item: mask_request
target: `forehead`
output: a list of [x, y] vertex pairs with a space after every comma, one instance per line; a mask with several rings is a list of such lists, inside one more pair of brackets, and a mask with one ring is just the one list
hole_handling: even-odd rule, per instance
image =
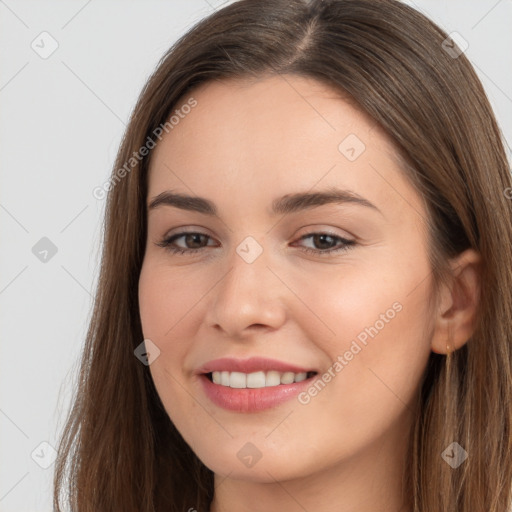
[[166, 137], [172, 147], [173, 142], [190, 145], [201, 137], [204, 150], [209, 142], [227, 138], [233, 145], [246, 143], [255, 148], [261, 149], [257, 144], [265, 141], [270, 151], [270, 142], [276, 140], [276, 136], [289, 147], [300, 141], [312, 141], [317, 147], [320, 137], [328, 144], [344, 133], [349, 128], [363, 137], [369, 129], [382, 139], [380, 143], [391, 142], [370, 116], [353, 106], [346, 94], [314, 79], [295, 75], [272, 75], [251, 79], [229, 79], [213, 81], [203, 84], [178, 101], [176, 107], [178, 111], [192, 96], [198, 104], [188, 113], [180, 116], [179, 122]]
[[[197, 104], [179, 117], [179, 122], [164, 136], [155, 149], [151, 164], [148, 196], [153, 196], [165, 189], [178, 189], [185, 193], [211, 197], [215, 200], [269, 203], [274, 196], [312, 188], [317, 184], [322, 187], [343, 187], [375, 198], [387, 191], [388, 200], [396, 200], [396, 189], [406, 186], [398, 172], [397, 153], [391, 140], [371, 118], [354, 107], [339, 91], [310, 78], [280, 75], [256, 79], [212, 81], [202, 85], [177, 103], [175, 110], [193, 97]], [[222, 198], [213, 196], [222, 189]]]

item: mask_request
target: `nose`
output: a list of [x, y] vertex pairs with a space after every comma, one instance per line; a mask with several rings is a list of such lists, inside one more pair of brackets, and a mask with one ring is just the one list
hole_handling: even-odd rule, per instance
[[269, 262], [265, 251], [254, 261], [248, 262], [234, 250], [229, 262], [229, 268], [212, 291], [212, 299], [208, 308], [207, 318], [208, 326], [222, 332], [223, 335], [232, 339], [243, 340], [259, 332], [270, 331], [277, 329], [285, 322], [287, 314], [285, 304], [287, 288], [277, 276], [276, 270], [269, 267]]

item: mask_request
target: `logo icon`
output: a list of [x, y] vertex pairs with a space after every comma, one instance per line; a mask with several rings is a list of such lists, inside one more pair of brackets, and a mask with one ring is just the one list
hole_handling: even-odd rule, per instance
[[454, 469], [458, 467], [468, 458], [468, 454], [461, 445], [460, 446], [457, 442], [453, 442], [442, 452], [441, 457]]
[[442, 42], [442, 47], [445, 52], [453, 59], [458, 58], [461, 54], [465, 52], [469, 46], [469, 43], [465, 40], [461, 34], [455, 31], [450, 33], [448, 37]]
[[239, 255], [245, 261], [249, 264], [253, 262], [262, 254], [263, 250], [262, 246], [252, 237], [248, 236], [237, 246], [236, 251]]
[[262, 458], [262, 453], [252, 442], [248, 442], [237, 452], [237, 456], [239, 459], [246, 467], [251, 468]]
[[366, 147], [362, 140], [354, 134], [350, 134], [339, 144], [338, 149], [349, 161], [353, 162], [365, 151]]
[[54, 462], [57, 455], [57, 451], [47, 441], [43, 441], [32, 451], [31, 456], [35, 463], [39, 465], [42, 469], [46, 469], [50, 467]]
[[41, 262], [46, 263], [57, 253], [58, 249], [56, 245], [47, 237], [42, 237], [32, 248], [32, 252]]
[[59, 45], [56, 39], [47, 32], [43, 31], [33, 40], [31, 44], [31, 48], [43, 59], [47, 59], [58, 49]]
[[160, 351], [156, 344], [149, 339], [145, 339], [142, 343], [138, 345], [134, 351], [134, 355], [146, 366], [151, 365], [160, 355]]

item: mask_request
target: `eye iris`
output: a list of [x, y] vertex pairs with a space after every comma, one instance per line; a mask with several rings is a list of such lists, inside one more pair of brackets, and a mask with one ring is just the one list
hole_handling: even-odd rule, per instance
[[[318, 245], [320, 249], [321, 248], [327, 249], [332, 248], [333, 242], [334, 241], [332, 236], [325, 234], [316, 234], [318, 235], [314, 235], [314, 242], [317, 247]], [[331, 243], [327, 242], [327, 247], [323, 246], [322, 246], [325, 242], [326, 238], [330, 239]]]
[[[189, 234], [185, 235], [185, 239], [186, 245], [188, 247], [191, 245], [193, 246], [189, 248], [199, 248], [201, 247], [201, 243], [202, 237], [206, 236], [201, 234], [195, 233], [191, 233], [193, 234]], [[193, 247], [194, 243], [198, 243], [199, 247]], [[189, 243], [191, 239], [193, 244], [189, 244]]]

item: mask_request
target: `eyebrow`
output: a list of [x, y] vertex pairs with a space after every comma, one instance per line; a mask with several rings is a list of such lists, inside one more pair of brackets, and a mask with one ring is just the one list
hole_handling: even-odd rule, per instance
[[[382, 214], [382, 212], [371, 202], [353, 191], [333, 187], [328, 189], [315, 192], [303, 192], [288, 194], [274, 200], [271, 207], [270, 215], [283, 215], [306, 210], [325, 205], [332, 204], [355, 204], [373, 209]], [[216, 216], [218, 212], [217, 208], [213, 202], [207, 199], [196, 196], [191, 196], [170, 191], [164, 191], [153, 198], [148, 206], [148, 210], [153, 210], [163, 205], [175, 207], [184, 210], [196, 212], [211, 216]]]

